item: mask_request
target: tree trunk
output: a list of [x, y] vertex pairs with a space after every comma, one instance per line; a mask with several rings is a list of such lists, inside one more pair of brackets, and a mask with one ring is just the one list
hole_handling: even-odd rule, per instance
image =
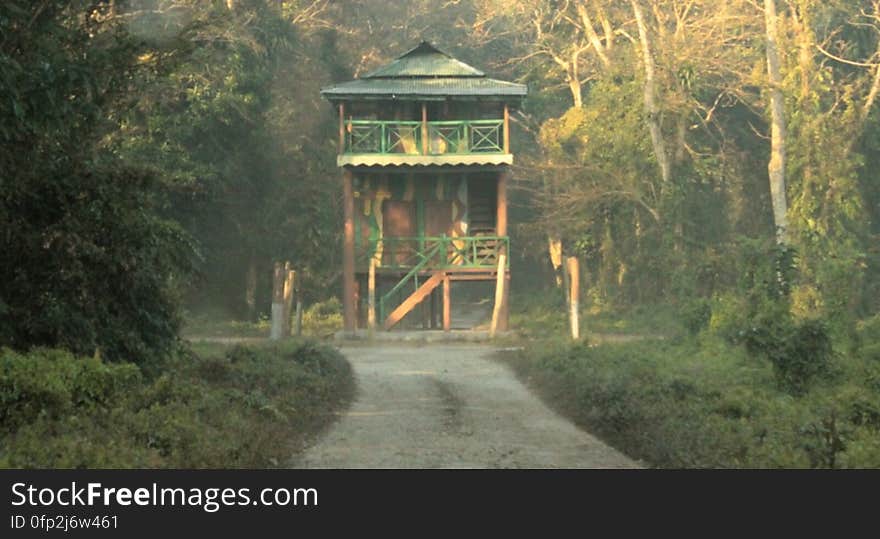
[[572, 59], [569, 65], [567, 75], [567, 80], [573, 101], [573, 106], [576, 108], [581, 108], [583, 103], [582, 98], [582, 90], [579, 78], [579, 71], [577, 63], [579, 61], [577, 53], [572, 53]]
[[786, 124], [784, 112], [784, 99], [782, 91], [782, 80], [778, 50], [778, 39], [777, 18], [775, 0], [764, 0], [766, 33], [766, 50], [770, 92], [771, 126], [771, 156], [768, 167], [771, 197], [777, 242], [782, 245], [788, 244], [787, 202], [786, 197], [785, 171], [786, 161]]
[[256, 317], [256, 301], [257, 279], [257, 265], [255, 257], [251, 256], [245, 278], [245, 296], [246, 316], [248, 321], [255, 321]]
[[[662, 191], [668, 191], [671, 178], [671, 164], [663, 136], [660, 121], [660, 111], [656, 101], [656, 80], [654, 68], [654, 61], [647, 27], [639, 0], [630, 0], [638, 28], [645, 74], [644, 93], [644, 102], [646, 115], [654, 153], [660, 169], [662, 182]], [[675, 252], [679, 253], [683, 252], [683, 234], [682, 217], [678, 215], [674, 226], [675, 242], [674, 246]]]
[[659, 119], [659, 109], [656, 102], [655, 91], [655, 80], [654, 63], [647, 28], [642, 10], [638, 0], [630, 0], [638, 27], [645, 73], [644, 96], [645, 110], [653, 148], [661, 173], [661, 177], [664, 184], [668, 184], [671, 176], [671, 167], [662, 135]]
[[273, 274], [273, 293], [271, 309], [271, 317], [270, 340], [280, 340], [283, 336], [284, 293], [284, 285], [286, 278], [286, 272], [284, 266], [281, 262], [275, 262]]
[[585, 33], [596, 54], [602, 63], [606, 68], [610, 67], [611, 62], [606, 52], [606, 45], [603, 45], [598, 35], [593, 26], [593, 23], [584, 3], [579, 2], [576, 7], [579, 16]]

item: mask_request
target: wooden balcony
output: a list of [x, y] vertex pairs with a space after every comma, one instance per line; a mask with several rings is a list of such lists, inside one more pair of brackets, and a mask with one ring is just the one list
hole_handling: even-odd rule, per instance
[[339, 166], [351, 165], [374, 166], [399, 165], [499, 165], [512, 163], [512, 156], [509, 152], [507, 122], [503, 119], [489, 120], [434, 121], [403, 121], [345, 120], [341, 128], [341, 151], [337, 160]]

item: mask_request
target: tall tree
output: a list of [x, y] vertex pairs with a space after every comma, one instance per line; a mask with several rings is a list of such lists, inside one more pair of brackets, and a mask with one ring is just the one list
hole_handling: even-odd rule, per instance
[[776, 0], [764, 0], [764, 12], [766, 32], [766, 58], [770, 97], [771, 131], [771, 155], [768, 167], [773, 214], [777, 240], [780, 244], [787, 244], [789, 240], [785, 173], [786, 165], [786, 130], [785, 107], [783, 91], [783, 80], [781, 72], [779, 53], [778, 20], [776, 9]]

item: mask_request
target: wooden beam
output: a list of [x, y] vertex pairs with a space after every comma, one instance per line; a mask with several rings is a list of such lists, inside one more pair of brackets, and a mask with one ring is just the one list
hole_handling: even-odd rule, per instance
[[509, 108], [506, 102], [503, 107], [503, 149], [505, 154], [510, 154], [509, 137]]
[[448, 275], [444, 273], [443, 282], [443, 330], [448, 333], [451, 329], [451, 283]]
[[344, 330], [349, 333], [354, 333], [356, 324], [355, 295], [354, 241], [354, 222], [353, 175], [351, 171], [344, 169], [343, 174], [344, 222], [343, 263], [343, 306]]
[[389, 330], [402, 320], [410, 311], [419, 304], [442, 282], [446, 279], [446, 274], [442, 272], [435, 273], [426, 281], [391, 313], [386, 319], [384, 323], [384, 329]]
[[[428, 155], [402, 154], [345, 154], [337, 157], [337, 166], [356, 166], [361, 167], [384, 166], [397, 166], [404, 165], [425, 167], [434, 166], [447, 166], [451, 165], [464, 166], [478, 166], [490, 171], [502, 165], [509, 165], [513, 163], [513, 156], [508, 154], [458, 154], [450, 153], [435, 155]], [[432, 173], [427, 170], [416, 169], [414, 173]], [[436, 169], [432, 171], [436, 173]]]
[[345, 146], [345, 128], [344, 107], [344, 103], [340, 102], [339, 107], [339, 146], [338, 151], [339, 155], [344, 154]]
[[427, 112], [427, 107], [426, 103], [422, 102], [421, 104], [422, 122], [421, 130], [422, 136], [422, 155], [428, 155], [428, 150], [429, 146], [428, 135]]

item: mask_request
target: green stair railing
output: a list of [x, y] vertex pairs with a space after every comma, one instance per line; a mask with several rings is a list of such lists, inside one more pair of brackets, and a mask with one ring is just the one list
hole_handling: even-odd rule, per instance
[[407, 269], [424, 261], [429, 261], [431, 269], [489, 269], [497, 267], [498, 255], [503, 248], [506, 253], [509, 248], [509, 238], [505, 236], [466, 236], [456, 237], [444, 236], [404, 237], [390, 237], [381, 239], [382, 259], [378, 267], [385, 269]]
[[400, 292], [405, 285], [411, 280], [414, 285], [413, 292], [419, 288], [418, 275], [426, 267], [433, 257], [437, 255], [441, 247], [442, 243], [438, 243], [433, 247], [423, 254], [419, 253], [421, 260], [388, 292], [380, 297], [378, 304], [378, 309], [379, 321], [384, 321], [386, 317], [386, 306], [391, 299]]

